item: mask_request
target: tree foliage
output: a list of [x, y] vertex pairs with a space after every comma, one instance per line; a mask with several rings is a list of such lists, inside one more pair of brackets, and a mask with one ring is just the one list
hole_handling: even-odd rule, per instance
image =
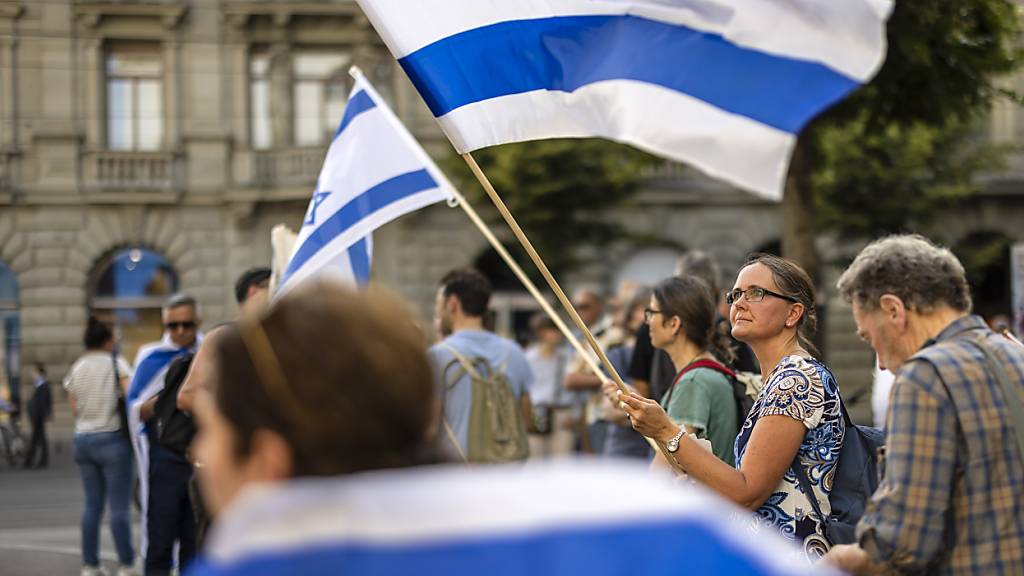
[[[643, 168], [655, 160], [649, 155], [624, 145], [596, 139], [563, 139], [510, 144], [486, 149], [474, 153], [474, 157], [550, 268], [557, 273], [564, 273], [584, 263], [579, 248], [585, 246], [599, 249], [622, 236], [622, 229], [607, 218], [607, 213], [624, 204], [637, 188]], [[447, 162], [449, 170], [461, 184], [460, 188], [475, 205], [491, 204], [460, 158], [456, 157]]]
[[978, 174], [999, 168], [1004, 149], [987, 143], [977, 125], [989, 111], [995, 98], [1007, 94], [999, 88], [999, 79], [1017, 68], [1020, 54], [1017, 44], [1020, 29], [1018, 8], [1012, 0], [898, 0], [888, 24], [888, 52], [885, 64], [873, 81], [815, 121], [801, 137], [814, 160], [803, 167], [815, 193], [820, 228], [834, 230], [846, 237], [865, 237], [918, 228], [940, 209], [966, 197], [979, 188]]

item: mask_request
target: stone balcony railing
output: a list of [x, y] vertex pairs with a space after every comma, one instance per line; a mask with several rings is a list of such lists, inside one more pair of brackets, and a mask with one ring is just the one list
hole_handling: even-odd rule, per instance
[[103, 151], [86, 152], [83, 162], [85, 185], [87, 189], [95, 191], [122, 191], [126, 190], [167, 191], [181, 189], [181, 166], [182, 158], [179, 153], [171, 152]]
[[252, 169], [252, 185], [263, 188], [313, 185], [317, 181], [326, 151], [326, 146], [318, 146], [255, 151], [253, 156]]

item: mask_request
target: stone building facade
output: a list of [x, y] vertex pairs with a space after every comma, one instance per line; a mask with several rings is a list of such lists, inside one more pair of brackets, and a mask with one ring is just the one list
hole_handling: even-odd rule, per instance
[[[353, 0], [0, 0], [0, 327], [5, 337], [6, 375], [25, 383], [29, 363], [44, 362], [56, 380], [81, 352], [81, 328], [90, 312], [119, 321], [127, 351], [159, 336], [158, 303], [168, 292], [182, 290], [197, 296], [207, 326], [234, 316], [233, 283], [242, 270], [270, 262], [270, 229], [278, 223], [299, 227], [326, 148], [350, 87], [347, 67], [358, 64], [428, 149], [443, 154], [447, 145], [431, 117]], [[670, 273], [672, 262], [682, 248], [703, 248], [720, 259], [724, 271], [734, 271], [746, 253], [776, 247], [783, 226], [780, 207], [699, 177], [677, 166], [667, 165], [651, 171], [635, 206], [615, 216], [630, 228], [661, 231], [664, 246], [614, 246], [605, 259], [617, 266], [585, 271], [574, 280], [600, 284], [610, 291], [624, 279], [648, 281]], [[374, 279], [403, 294], [429, 316], [436, 282], [449, 268], [475, 263], [487, 250], [486, 243], [458, 210], [439, 205], [393, 222], [375, 234]], [[1018, 173], [1012, 172], [975, 205], [938, 226], [954, 241], [977, 230], [996, 230], [1017, 242], [1024, 240], [1024, 211]], [[840, 303], [829, 302], [829, 357], [852, 388], [865, 386], [872, 356], [853, 336], [848, 313]], [[1020, 141], [1015, 107], [995, 111], [993, 138]], [[497, 295], [500, 329], [510, 328], [514, 309], [532, 307], [522, 294], [514, 291]], [[136, 269], [149, 271], [142, 285], [127, 280]], [[825, 252], [839, 250], [823, 239]]]

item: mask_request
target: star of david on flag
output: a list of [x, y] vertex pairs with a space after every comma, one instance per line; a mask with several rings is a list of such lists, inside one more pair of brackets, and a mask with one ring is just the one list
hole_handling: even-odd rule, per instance
[[364, 286], [370, 280], [372, 251], [372, 231], [405, 214], [452, 197], [452, 186], [361, 73], [354, 69], [355, 83], [341, 121], [328, 151], [294, 248], [280, 281], [277, 295], [283, 294], [305, 279], [315, 276], [331, 276]]

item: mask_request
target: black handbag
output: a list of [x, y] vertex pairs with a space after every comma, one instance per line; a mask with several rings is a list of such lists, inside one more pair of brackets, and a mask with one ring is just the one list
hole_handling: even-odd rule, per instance
[[147, 426], [155, 426], [155, 436], [160, 445], [172, 451], [180, 456], [185, 457], [196, 432], [196, 427], [190, 414], [177, 408], [177, 399], [179, 391], [185, 381], [194, 357], [193, 353], [186, 353], [175, 358], [169, 366], [164, 380], [165, 384], [163, 389], [159, 394], [155, 404], [153, 417], [147, 422]]
[[112, 352], [111, 356], [114, 376], [114, 385], [117, 409], [121, 433], [127, 439], [131, 440], [131, 432], [129, 423], [127, 405], [123, 389], [121, 385], [116, 353]]

